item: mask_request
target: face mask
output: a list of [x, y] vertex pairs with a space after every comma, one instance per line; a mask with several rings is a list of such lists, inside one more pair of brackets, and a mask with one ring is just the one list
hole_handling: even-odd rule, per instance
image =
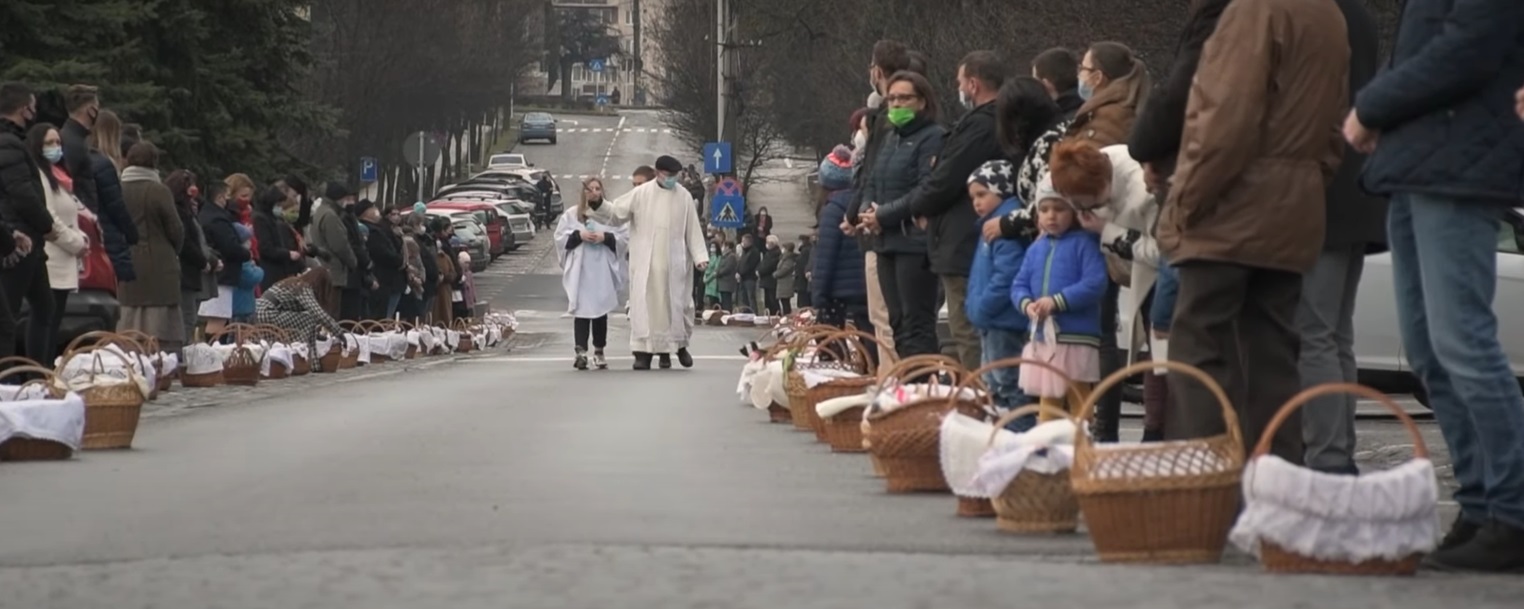
[[289, 208], [280, 210], [281, 217], [288, 222], [294, 223], [298, 220], [300, 213], [299, 209], [295, 208]]
[[891, 124], [896, 127], [901, 127], [912, 121], [916, 115], [916, 110], [906, 107], [899, 107], [897, 108], [890, 108], [887, 113], [887, 117]]
[[195, 198], [199, 197], [200, 192], [198, 187], [192, 184], [187, 190], [187, 196], [191, 198]]
[[859, 130], [854, 133], [852, 141], [854, 153], [862, 149], [866, 145], [867, 139], [867, 134], [863, 131]]
[[673, 189], [677, 184], [677, 178], [674, 176], [670, 176], [665, 178], [661, 181], [661, 186], [666, 189]]
[[236, 203], [239, 209], [241, 209], [249, 207], [251, 203], [251, 198], [243, 197], [236, 199], [235, 203]]
[[1088, 82], [1081, 81], [1078, 86], [1078, 95], [1082, 100], [1087, 101], [1094, 95], [1094, 89]]
[[43, 149], [43, 156], [51, 163], [58, 163], [63, 157], [63, 149], [59, 146], [50, 146]]
[[960, 89], [959, 92], [959, 100], [961, 105], [966, 109], [973, 109], [974, 105], [974, 101], [971, 95]]

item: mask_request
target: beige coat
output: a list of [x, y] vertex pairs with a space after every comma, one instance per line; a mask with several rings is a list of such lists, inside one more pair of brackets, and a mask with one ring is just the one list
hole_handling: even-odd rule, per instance
[[51, 189], [46, 175], [40, 175], [44, 187], [47, 207], [54, 220], [53, 231], [55, 238], [44, 245], [49, 282], [52, 289], [71, 291], [79, 287], [80, 264], [88, 250], [89, 240], [85, 233], [79, 229], [78, 219], [81, 213], [88, 213], [76, 197], [61, 188]]

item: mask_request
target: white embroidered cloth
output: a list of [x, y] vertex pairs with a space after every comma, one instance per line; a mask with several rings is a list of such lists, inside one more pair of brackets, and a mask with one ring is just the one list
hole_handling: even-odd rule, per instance
[[[1040, 424], [1025, 433], [1012, 435], [1008, 442], [997, 441], [996, 445], [979, 457], [977, 471], [970, 484], [985, 496], [992, 497], [999, 495], [1021, 471], [1030, 470], [1038, 473], [1051, 474], [1066, 470], [1073, 464], [1073, 440], [1077, 429], [1073, 422], [1067, 419], [1059, 419]], [[1010, 432], [1002, 431], [1002, 435]]]
[[[85, 404], [79, 393], [69, 392], [61, 399], [28, 399], [0, 402], [0, 444], [14, 437], [47, 440], [61, 443], [79, 451], [85, 422]], [[41, 386], [33, 385], [38, 391], [42, 391]]]
[[1246, 505], [1229, 538], [1240, 549], [1258, 556], [1262, 539], [1296, 554], [1327, 561], [1354, 562], [1376, 559], [1396, 560], [1435, 549], [1438, 532], [1436, 509], [1438, 491], [1432, 462], [1416, 458], [1392, 469], [1359, 476], [1349, 476], [1321, 473], [1291, 464], [1273, 455], [1253, 459], [1243, 473], [1243, 489]]
[[864, 391], [864, 393], [845, 396], [824, 400], [816, 405], [817, 414], [823, 418], [828, 419], [854, 407], [867, 406], [872, 402], [872, 396]]
[[202, 343], [188, 344], [184, 349], [187, 372], [191, 374], [207, 374], [222, 370], [223, 362], [221, 353], [210, 345]]
[[859, 378], [865, 375], [853, 371], [830, 368], [813, 368], [800, 371], [806, 387], [811, 388], [832, 380], [848, 378]]
[[[955, 386], [920, 383], [910, 384], [891, 384], [880, 389], [873, 399], [873, 410], [880, 412], [891, 412], [909, 403], [927, 399], [946, 399], [954, 395]], [[982, 401], [986, 392], [970, 388], [963, 388], [958, 393], [961, 399], [973, 401]]]
[[[995, 429], [993, 425], [953, 411], [943, 418], [940, 433], [939, 447], [942, 472], [953, 493], [960, 497], [987, 498], [996, 495], [975, 484], [975, 477], [978, 472], [981, 458], [988, 448], [991, 434]], [[997, 448], [1014, 442], [1018, 435], [1001, 429], [995, 440]]]
[[268, 344], [267, 356], [261, 359], [261, 376], [266, 377], [270, 376], [272, 363], [279, 363], [284, 366], [289, 373], [294, 364], [293, 357], [293, 350], [290, 345], [284, 343], [275, 342]]

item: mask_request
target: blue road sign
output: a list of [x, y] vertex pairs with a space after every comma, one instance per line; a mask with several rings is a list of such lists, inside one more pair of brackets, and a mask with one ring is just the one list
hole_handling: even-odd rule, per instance
[[604, 71], [605, 65], [605, 60], [600, 58], [601, 59], [591, 59], [586, 63], [587, 67], [591, 72], [600, 73]]
[[376, 159], [371, 157], [362, 157], [360, 164], [360, 180], [363, 182], [374, 182], [378, 181], [378, 164]]
[[722, 228], [737, 229], [744, 227], [745, 223], [744, 211], [745, 207], [745, 200], [741, 190], [740, 183], [733, 178], [726, 177], [716, 182], [715, 193], [711, 200], [711, 213], [710, 222], [711, 226]]
[[704, 167], [704, 172], [710, 174], [727, 174], [733, 172], [733, 162], [732, 147], [729, 142], [711, 142], [705, 144], [702, 151]]
[[609, 103], [609, 97], [605, 94], [598, 94], [595, 100], [596, 105], [600, 106], [607, 106]]

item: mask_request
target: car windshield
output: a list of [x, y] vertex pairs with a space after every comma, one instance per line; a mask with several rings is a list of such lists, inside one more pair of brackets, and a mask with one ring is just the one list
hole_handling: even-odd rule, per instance
[[489, 165], [525, 165], [525, 156], [516, 154], [504, 154], [502, 155], [494, 155], [489, 162]]
[[544, 113], [530, 113], [525, 115], [524, 120], [525, 122], [538, 123], [553, 122], [553, 119], [551, 115]]

